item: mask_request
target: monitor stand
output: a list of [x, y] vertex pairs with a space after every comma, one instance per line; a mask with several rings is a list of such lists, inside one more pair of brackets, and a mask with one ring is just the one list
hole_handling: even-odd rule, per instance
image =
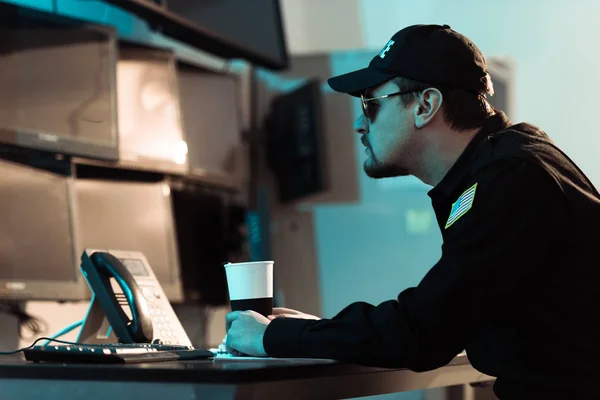
[[118, 340], [111, 327], [100, 304], [95, 295], [92, 295], [92, 299], [80, 331], [76, 342], [82, 344], [105, 344], [118, 343]]

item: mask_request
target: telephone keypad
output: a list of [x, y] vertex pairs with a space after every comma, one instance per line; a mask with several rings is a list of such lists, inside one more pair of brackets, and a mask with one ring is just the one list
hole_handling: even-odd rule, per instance
[[[162, 307], [159, 302], [150, 301], [149, 303], [150, 311], [156, 336], [165, 344], [174, 344], [176, 337], [174, 326], [166, 315], [167, 315], [166, 311], [162, 309]], [[153, 300], [160, 298], [160, 294], [155, 296], [153, 290], [152, 292]], [[150, 290], [143, 294], [150, 294]], [[144, 297], [150, 297], [149, 295]]]

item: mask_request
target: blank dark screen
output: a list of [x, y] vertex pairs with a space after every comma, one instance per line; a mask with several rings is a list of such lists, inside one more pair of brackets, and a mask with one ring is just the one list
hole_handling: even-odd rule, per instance
[[179, 89], [183, 122], [188, 150], [188, 163], [193, 168], [198, 168], [210, 173], [225, 175], [232, 173], [236, 151], [241, 144], [240, 114], [237, 93], [237, 80], [232, 77], [200, 72], [191, 68], [182, 68], [178, 71]]
[[173, 271], [179, 266], [174, 260], [173, 249], [171, 244], [173, 229], [170, 202], [170, 192], [165, 190], [163, 185], [159, 183], [110, 181], [90, 179], [78, 179], [75, 183], [76, 194], [78, 245], [81, 251], [86, 248], [105, 249], [142, 252], [161, 284], [170, 284], [174, 282]]
[[104, 34], [73, 27], [47, 26], [20, 26], [16, 21], [14, 26], [0, 26], [0, 86], [2, 93], [0, 97], [0, 129], [49, 135], [85, 143], [112, 146], [116, 143], [116, 115], [114, 93], [114, 46]]
[[78, 267], [74, 259], [72, 235], [70, 223], [69, 182], [66, 176], [31, 167], [27, 165], [9, 162], [2, 160], [0, 164], [0, 206], [2, 210], [0, 214], [0, 280], [45, 281], [77, 281]]
[[267, 56], [271, 59], [279, 61], [283, 59], [284, 52], [282, 34], [280, 30], [279, 17], [277, 12], [278, 0], [205, 0], [201, 1], [179, 0], [168, 0], [167, 5], [169, 10], [237, 44], [241, 44], [259, 54]]
[[496, 109], [501, 111], [508, 112], [507, 107], [507, 87], [506, 83], [503, 79], [496, 77], [492, 76], [492, 80], [494, 87], [494, 95], [487, 98], [488, 102]]

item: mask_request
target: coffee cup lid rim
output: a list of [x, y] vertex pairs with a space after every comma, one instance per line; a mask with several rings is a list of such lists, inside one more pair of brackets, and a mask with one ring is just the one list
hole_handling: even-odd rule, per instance
[[255, 264], [270, 263], [274, 263], [274, 261], [270, 260], [266, 260], [262, 261], [256, 261], [242, 262], [238, 262], [234, 263], [228, 262], [223, 264], [224, 267], [242, 265]]

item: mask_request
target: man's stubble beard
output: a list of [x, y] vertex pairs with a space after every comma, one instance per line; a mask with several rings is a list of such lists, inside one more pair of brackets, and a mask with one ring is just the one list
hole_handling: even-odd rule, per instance
[[367, 160], [366, 159], [363, 165], [363, 169], [368, 177], [376, 179], [404, 176], [410, 175], [407, 169], [400, 166], [396, 164], [387, 163], [383, 163], [378, 160], [373, 154], [372, 149], [369, 153]]

